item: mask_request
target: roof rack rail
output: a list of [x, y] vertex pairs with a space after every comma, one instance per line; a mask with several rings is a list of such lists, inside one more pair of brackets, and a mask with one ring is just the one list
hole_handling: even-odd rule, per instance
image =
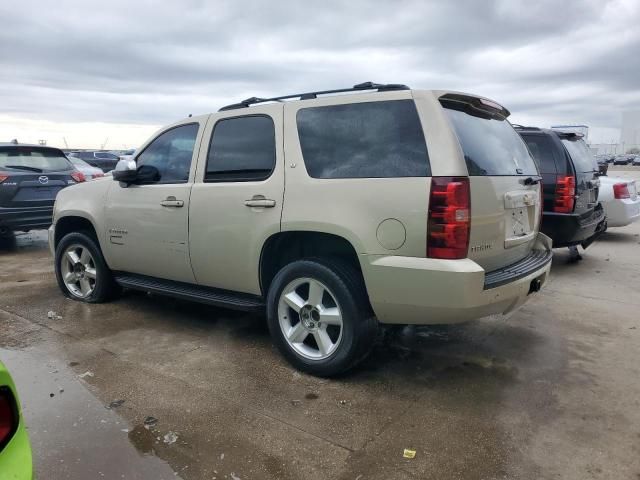
[[285, 100], [295, 99], [304, 100], [317, 98], [318, 95], [324, 95], [347, 92], [367, 90], [376, 90], [380, 92], [384, 91], [403, 90], [407, 90], [411, 89], [407, 85], [399, 84], [381, 84], [370, 82], [364, 82], [349, 88], [336, 89], [332, 90], [317, 91], [267, 98], [252, 97], [244, 100], [238, 103], [227, 105], [218, 110], [223, 111], [245, 108], [255, 104], [269, 102], [281, 102]]

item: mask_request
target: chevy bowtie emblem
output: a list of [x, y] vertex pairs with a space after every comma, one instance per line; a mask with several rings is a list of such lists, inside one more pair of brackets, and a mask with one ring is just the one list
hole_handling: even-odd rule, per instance
[[39, 183], [43, 184], [43, 185], [48, 183], [49, 181], [49, 177], [43, 175], [38, 178]]

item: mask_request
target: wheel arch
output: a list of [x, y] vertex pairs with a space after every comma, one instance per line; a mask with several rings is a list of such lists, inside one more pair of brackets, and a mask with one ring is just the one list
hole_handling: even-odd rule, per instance
[[69, 233], [76, 232], [85, 231], [90, 233], [101, 249], [100, 241], [97, 230], [93, 221], [86, 216], [75, 213], [60, 217], [56, 220], [54, 231], [54, 249], [57, 247], [61, 239]]
[[281, 231], [272, 235], [264, 242], [260, 256], [259, 275], [261, 293], [266, 296], [270, 285], [277, 272], [285, 265], [296, 260], [315, 257], [326, 258], [339, 258], [353, 266], [362, 275], [362, 270], [356, 248], [351, 241], [342, 236], [330, 233], [307, 230]]

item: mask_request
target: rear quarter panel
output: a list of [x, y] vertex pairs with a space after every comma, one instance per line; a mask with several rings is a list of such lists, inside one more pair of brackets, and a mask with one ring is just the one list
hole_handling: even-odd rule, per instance
[[[426, 237], [428, 202], [431, 183], [429, 177], [319, 179], [308, 176], [302, 155], [296, 123], [296, 116], [299, 109], [347, 103], [342, 95], [285, 104], [284, 126], [286, 167], [285, 172], [285, 193], [282, 223], [282, 231], [318, 231], [338, 235], [350, 241], [358, 254], [380, 255], [387, 254], [412, 257], [424, 257], [426, 253]], [[429, 92], [413, 91], [397, 91], [380, 93], [348, 95], [348, 103], [411, 99], [415, 97], [417, 110], [424, 132], [433, 175], [464, 175], [466, 170], [457, 160], [461, 154], [458, 146], [435, 95]], [[386, 248], [379, 239], [381, 233], [389, 224], [384, 220], [391, 220], [392, 224], [405, 231], [395, 232], [406, 237], [398, 248]]]

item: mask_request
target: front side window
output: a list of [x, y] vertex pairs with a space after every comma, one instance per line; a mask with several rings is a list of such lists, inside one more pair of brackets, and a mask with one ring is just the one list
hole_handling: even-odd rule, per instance
[[263, 180], [269, 177], [274, 168], [276, 159], [275, 140], [275, 130], [273, 121], [270, 117], [263, 115], [253, 115], [242, 117], [230, 118], [221, 120], [216, 124], [212, 135], [208, 155], [205, 182], [242, 181], [256, 181]]
[[431, 175], [425, 138], [415, 105], [412, 100], [387, 101], [356, 103], [331, 106], [313, 107], [300, 109], [297, 114], [297, 127], [304, 161], [308, 174], [315, 178], [378, 178], [401, 177], [422, 177]]
[[173, 128], [163, 133], [154, 140], [136, 159], [138, 169], [145, 167], [157, 169], [156, 181], [160, 183], [184, 183], [188, 181], [195, 143], [199, 127], [198, 123], [194, 123]]

